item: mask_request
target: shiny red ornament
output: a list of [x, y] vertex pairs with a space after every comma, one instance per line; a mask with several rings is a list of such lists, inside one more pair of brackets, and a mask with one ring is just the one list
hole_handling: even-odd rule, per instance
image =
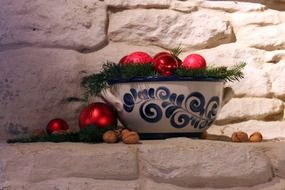
[[119, 62], [119, 64], [127, 64], [126, 60], [128, 56], [127, 54], [126, 56], [122, 57]]
[[121, 64], [140, 64], [151, 63], [153, 62], [153, 58], [148, 54], [144, 52], [136, 51], [138, 52], [134, 52], [126, 56], [122, 57], [120, 61], [118, 62]]
[[79, 117], [79, 127], [82, 128], [83, 128], [90, 125], [94, 125], [100, 128], [104, 128], [110, 126], [116, 126], [117, 124], [117, 115], [113, 108], [107, 104], [99, 102], [97, 102], [89, 105], [82, 110]]
[[179, 64], [179, 60], [169, 53], [165, 52], [161, 52], [154, 56], [154, 62], [155, 70], [159, 73], [164, 76], [171, 76], [176, 69], [178, 68]]
[[184, 60], [182, 64], [183, 67], [187, 69], [205, 69], [207, 66], [206, 61], [203, 56], [202, 56], [198, 54], [191, 54], [187, 56]]
[[69, 128], [69, 127], [66, 121], [62, 119], [58, 118], [57, 118], [50, 120], [46, 128], [47, 133], [50, 134], [56, 131], [68, 130]]

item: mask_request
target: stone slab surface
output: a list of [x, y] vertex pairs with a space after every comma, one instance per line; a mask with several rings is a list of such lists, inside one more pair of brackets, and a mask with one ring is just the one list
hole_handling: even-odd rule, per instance
[[139, 190], [139, 183], [136, 181], [130, 181], [108, 180], [97, 180], [86, 178], [78, 178], [73, 177], [69, 178], [62, 178], [35, 183], [24, 184], [18, 185], [7, 185], [2, 189], [5, 190]]
[[0, 189], [11, 190], [71, 190], [75, 189], [98, 190], [108, 190], [114, 188], [121, 190], [158, 190], [162, 189], [167, 190], [195, 190], [200, 189], [209, 190], [222, 189], [241, 190], [245, 189], [254, 190], [270, 190], [270, 186], [276, 190], [284, 188], [285, 169], [285, 142], [236, 143], [208, 140], [202, 140], [183, 138], [174, 138], [165, 140], [153, 141], [144, 141], [138, 145], [112, 144], [51, 143], [16, 144], [10, 145], [4, 143], [0, 145]]
[[183, 187], [210, 187], [225, 188], [239, 186], [252, 186], [269, 181], [273, 176], [270, 162], [266, 155], [260, 151], [249, 146], [243, 146], [231, 143], [221, 143], [183, 139], [176, 139], [172, 140], [168, 140], [166, 143], [159, 145], [145, 145], [139, 149], [140, 165], [144, 175], [154, 179], [154, 181], [172, 184]]
[[0, 160], [4, 174], [4, 178], [7, 183], [27, 183], [32, 182], [34, 183], [47, 180], [68, 177], [78, 177], [96, 179], [115, 179], [126, 180], [138, 178], [138, 171], [136, 155], [136, 150], [130, 147], [121, 144], [109, 146], [105, 144], [96, 145], [79, 143], [78, 144], [70, 143], [60, 143], [56, 144], [52, 143], [35, 143], [33, 144], [21, 144], [9, 145], [1, 144], [0, 151]]

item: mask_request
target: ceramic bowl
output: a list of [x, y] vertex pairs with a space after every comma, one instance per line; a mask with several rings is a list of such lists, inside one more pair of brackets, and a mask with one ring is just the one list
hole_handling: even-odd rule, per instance
[[118, 79], [110, 81], [110, 88], [103, 90], [101, 94], [106, 101], [114, 106], [118, 113], [121, 122], [129, 128], [138, 132], [142, 138], [147, 139], [163, 138], [181, 136], [198, 136], [210, 127], [216, 119], [222, 107], [233, 95], [232, 89], [228, 88], [224, 88], [224, 81], [211, 78], [201, 78], [197, 79], [189, 78], [163, 77], [143, 77], [141, 78], [134, 78], [130, 80], [126, 80]]

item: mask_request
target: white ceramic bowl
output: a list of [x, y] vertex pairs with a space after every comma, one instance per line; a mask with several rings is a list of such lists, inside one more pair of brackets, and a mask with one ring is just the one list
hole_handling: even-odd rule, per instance
[[101, 94], [104, 99], [115, 107], [118, 113], [121, 122], [129, 128], [138, 132], [143, 139], [164, 138], [178, 136], [197, 136], [210, 127], [212, 123], [216, 120], [218, 114], [222, 106], [232, 97], [233, 93], [232, 89], [228, 88], [224, 89], [224, 81], [210, 78], [192, 79], [194, 78], [152, 77], [146, 78], [137, 78], [130, 80], [115, 80], [111, 81], [110, 88], [103, 90]]

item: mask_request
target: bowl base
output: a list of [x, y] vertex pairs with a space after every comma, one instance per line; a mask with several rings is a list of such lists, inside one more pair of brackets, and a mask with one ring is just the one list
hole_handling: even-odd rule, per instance
[[173, 138], [180, 137], [197, 138], [201, 138], [201, 137], [203, 133], [140, 133], [139, 135], [141, 140], [155, 140], [162, 139]]

